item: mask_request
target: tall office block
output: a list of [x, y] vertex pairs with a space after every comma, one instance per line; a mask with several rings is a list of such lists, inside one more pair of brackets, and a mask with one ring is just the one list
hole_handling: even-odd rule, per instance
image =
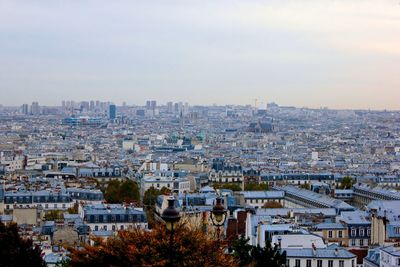
[[29, 113], [29, 105], [27, 104], [23, 104], [21, 108], [21, 113], [24, 115], [28, 115]]
[[32, 102], [31, 109], [31, 114], [34, 115], [39, 115], [40, 113], [40, 107], [38, 102]]
[[116, 119], [116, 105], [112, 104], [113, 105], [109, 105], [109, 119], [113, 120]]

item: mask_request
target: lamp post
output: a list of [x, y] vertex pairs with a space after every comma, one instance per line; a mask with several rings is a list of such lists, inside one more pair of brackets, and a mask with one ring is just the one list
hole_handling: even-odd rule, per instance
[[222, 203], [222, 198], [218, 197], [217, 196], [215, 205], [214, 205], [210, 216], [213, 224], [217, 229], [217, 235], [218, 241], [220, 238], [220, 227], [223, 226], [226, 220], [227, 216], [227, 212], [225, 208]]
[[170, 235], [169, 244], [169, 265], [172, 267], [173, 265], [173, 238], [174, 232], [176, 225], [179, 221], [181, 216], [180, 217], [179, 210], [178, 212], [175, 208], [174, 202], [175, 204], [175, 200], [174, 198], [170, 198], [169, 200], [168, 198], [168, 206], [163, 212], [161, 216], [161, 217], [164, 221], [166, 226], [166, 228]]

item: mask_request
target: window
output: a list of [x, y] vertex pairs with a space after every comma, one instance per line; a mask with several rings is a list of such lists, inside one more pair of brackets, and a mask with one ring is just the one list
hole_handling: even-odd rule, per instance
[[311, 260], [307, 260], [306, 265], [306, 267], [311, 267], [312, 261]]
[[331, 238], [333, 237], [333, 232], [332, 231], [328, 231], [328, 237]]
[[359, 229], [359, 234], [360, 236], [364, 236], [364, 229], [362, 228]]
[[295, 262], [295, 267], [300, 267], [301, 266], [301, 262], [300, 259], [296, 259]]
[[362, 239], [360, 239], [359, 244], [360, 242], [360, 247], [364, 246], [364, 240]]
[[351, 241], [351, 246], [355, 246], [356, 245], [356, 241], [357, 240], [353, 239]]
[[341, 238], [343, 237], [343, 232], [341, 231], [338, 232], [338, 237]]
[[317, 260], [317, 267], [322, 267], [322, 260]]
[[340, 260], [339, 263], [339, 267], [344, 267], [344, 260]]
[[95, 227], [95, 231], [98, 231], [98, 227], [99, 228], [97, 224]]
[[352, 267], [355, 267], [355, 260], [353, 258], [352, 263]]
[[333, 267], [333, 260], [329, 260], [328, 263], [328, 267]]
[[351, 235], [352, 237], [356, 236], [356, 229], [351, 229]]
[[367, 230], [367, 236], [370, 236], [371, 234], [371, 229], [369, 227]]

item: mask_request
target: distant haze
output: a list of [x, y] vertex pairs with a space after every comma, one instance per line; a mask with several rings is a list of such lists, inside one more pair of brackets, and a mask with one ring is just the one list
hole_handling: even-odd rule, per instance
[[38, 101], [44, 105], [59, 105], [62, 100], [91, 100], [112, 101], [119, 104], [125, 101], [129, 104], [143, 104], [148, 99], [154, 99], [161, 103], [169, 101], [186, 101], [192, 104], [253, 104], [256, 97], [260, 103], [274, 101], [280, 104], [312, 107], [394, 109], [400, 109], [400, 2], [381, 0], [328, 0], [271, 0], [218, 0], [147, 1], [59, 0], [0, 0], [0, 103], [4, 105], [16, 105]]

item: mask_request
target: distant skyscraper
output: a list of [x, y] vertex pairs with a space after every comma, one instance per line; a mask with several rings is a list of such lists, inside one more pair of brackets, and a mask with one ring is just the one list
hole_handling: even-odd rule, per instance
[[174, 112], [180, 114], [182, 111], [183, 107], [183, 103], [181, 102], [177, 103], [175, 103], [174, 108]]
[[173, 111], [173, 102], [168, 102], [167, 105], [167, 112], [172, 113]]
[[157, 106], [157, 102], [154, 100], [152, 100], [151, 103], [151, 109], [154, 110], [155, 110]]
[[95, 101], [91, 100], [90, 102], [90, 106], [89, 107], [90, 111], [93, 111], [95, 108]]
[[23, 104], [21, 108], [21, 113], [24, 115], [28, 115], [29, 113], [29, 105], [27, 104]]
[[88, 111], [90, 107], [90, 103], [87, 101], [83, 101], [80, 103], [80, 107], [81, 111]]
[[114, 120], [116, 117], [116, 105], [112, 104], [110, 105], [109, 106], [109, 119]]
[[40, 107], [38, 102], [32, 102], [31, 109], [31, 114], [34, 115], [39, 115], [40, 113]]

